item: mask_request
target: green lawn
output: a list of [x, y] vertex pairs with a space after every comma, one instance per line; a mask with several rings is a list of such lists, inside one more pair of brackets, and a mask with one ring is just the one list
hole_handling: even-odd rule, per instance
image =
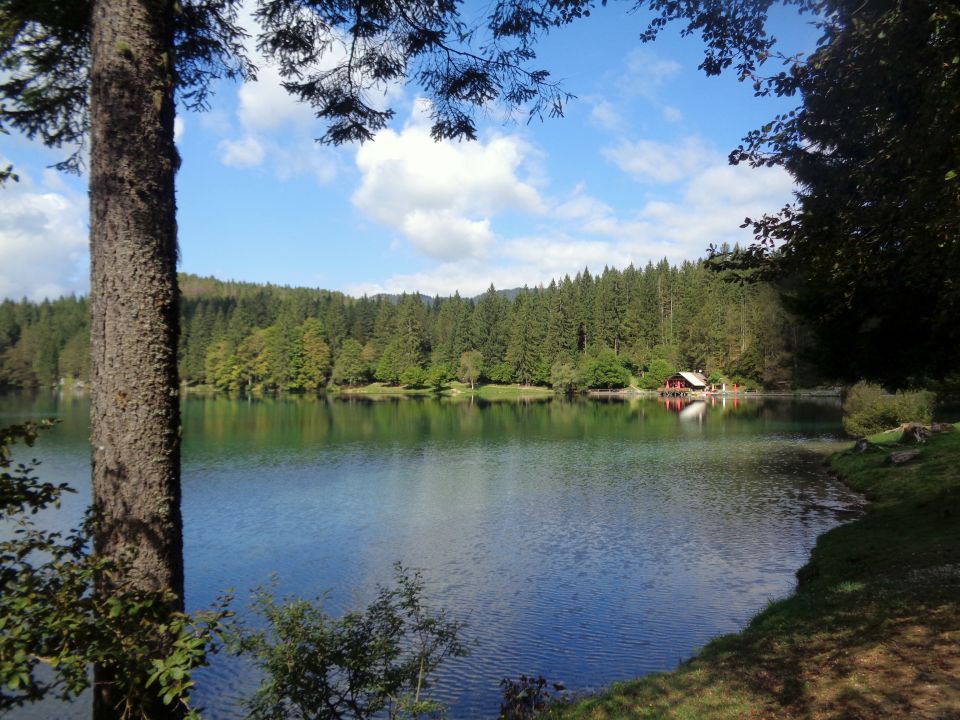
[[920, 457], [898, 467], [888, 463], [889, 452], [901, 448], [891, 442], [858, 455], [849, 449], [831, 457], [831, 466], [871, 502], [863, 517], [821, 535], [808, 564], [799, 572], [800, 582], [795, 594], [764, 609], [741, 634], [714, 639], [698, 656], [675, 670], [612, 686], [607, 692], [572, 705], [552, 709], [548, 716], [572, 720], [628, 718], [725, 719], [793, 718], [807, 720], [834, 718], [960, 718], [960, 432], [938, 434], [922, 446]]

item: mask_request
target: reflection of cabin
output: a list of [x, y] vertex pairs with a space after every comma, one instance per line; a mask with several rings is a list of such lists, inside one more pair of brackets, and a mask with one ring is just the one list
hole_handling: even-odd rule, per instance
[[688, 393], [692, 391], [701, 391], [706, 390], [708, 385], [706, 377], [699, 373], [693, 372], [677, 372], [666, 380], [663, 393], [669, 395], [680, 395]]

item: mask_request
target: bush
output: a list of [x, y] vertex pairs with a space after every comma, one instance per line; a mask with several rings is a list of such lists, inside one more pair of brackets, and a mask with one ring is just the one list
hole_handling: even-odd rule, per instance
[[449, 381], [455, 379], [455, 374], [451, 366], [440, 363], [432, 366], [427, 370], [424, 381], [427, 386], [436, 392], [441, 392]]
[[651, 390], [663, 387], [667, 379], [676, 372], [675, 367], [665, 360], [657, 358], [652, 360], [649, 364], [646, 372], [641, 379], [639, 384], [642, 388]]
[[628, 386], [631, 378], [628, 370], [624, 367], [619, 358], [612, 350], [605, 349], [600, 352], [596, 358], [585, 362], [583, 375], [588, 388], [620, 388]]
[[46, 529], [33, 519], [57, 507], [64, 492], [73, 492], [68, 486], [39, 481], [33, 474], [37, 465], [13, 465], [8, 447], [18, 441], [31, 445], [38, 431], [48, 424], [28, 424], [0, 429], [0, 523], [11, 530], [0, 543], [0, 714], [47, 697], [73, 701], [92, 684], [90, 666], [96, 664], [114, 678], [110, 697], [125, 718], [147, 712], [152, 716], [200, 719], [196, 708], [191, 707], [192, 671], [206, 664], [208, 654], [216, 651], [224, 619], [229, 616], [226, 598], [212, 612], [189, 615], [173, 610], [175, 599], [168, 593], [147, 591], [123, 585], [114, 586], [108, 594], [94, 589], [104, 578], [122, 576], [127, 572], [109, 559], [89, 551], [98, 525], [92, 512], [80, 527], [65, 534]]
[[255, 593], [254, 607], [266, 621], [266, 629], [251, 629], [237, 622], [232, 643], [234, 651], [252, 653], [265, 676], [259, 690], [248, 703], [251, 720], [369, 718], [412, 718], [440, 713], [442, 706], [428, 697], [429, 679], [444, 659], [467, 654], [460, 640], [463, 624], [449, 620], [444, 613], [432, 613], [422, 604], [423, 584], [420, 574], [395, 565], [395, 587], [381, 588], [370, 607], [334, 618], [322, 610], [322, 600], [290, 599], [279, 605], [269, 590], [261, 589]]
[[559, 361], [552, 366], [550, 374], [550, 384], [556, 391], [572, 394], [581, 388], [583, 384], [583, 379], [577, 367], [571, 361]]
[[934, 398], [934, 394], [928, 391], [900, 391], [893, 395], [886, 393], [880, 386], [860, 381], [848, 391], [843, 407], [844, 416], [843, 423], [845, 431], [855, 437], [863, 437], [894, 428], [904, 423], [913, 422], [927, 424], [931, 421]]
[[403, 369], [399, 376], [399, 383], [412, 388], [423, 387], [426, 381], [426, 372], [420, 367], [416, 365], [410, 365]]
[[485, 374], [491, 382], [501, 384], [509, 384], [514, 382], [514, 368], [509, 364], [504, 362], [496, 365], [489, 369]]

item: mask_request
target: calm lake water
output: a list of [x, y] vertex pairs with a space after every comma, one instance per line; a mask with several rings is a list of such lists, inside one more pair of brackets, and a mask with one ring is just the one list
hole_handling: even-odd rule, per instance
[[[762, 399], [670, 406], [653, 399], [481, 403], [428, 399], [369, 401], [307, 398], [239, 400], [219, 397], [185, 400], [183, 472], [187, 603], [191, 610], [209, 605], [224, 588], [237, 588], [240, 611], [250, 590], [278, 572], [280, 593], [313, 596], [329, 591], [327, 607], [335, 613], [371, 599], [377, 583], [389, 583], [395, 561], [424, 571], [430, 603], [469, 623], [467, 635], [475, 641], [470, 656], [445, 665], [436, 694], [450, 704], [450, 718], [496, 718], [500, 678], [535, 672], [581, 693], [652, 671], [671, 668], [715, 635], [738, 630], [771, 599], [788, 594], [818, 535], [840, 522], [832, 508], [856, 499], [822, 470], [822, 450], [840, 436], [838, 401]], [[18, 458], [39, 457], [43, 479], [70, 482], [81, 490], [64, 508], [66, 519], [76, 519], [89, 498], [87, 401], [47, 395], [0, 398], [0, 423], [49, 415], [64, 421]], [[236, 659], [218, 658], [201, 676], [199, 698], [210, 718], [242, 718], [237, 702], [257, 684], [251, 669]], [[33, 716], [86, 716], [84, 707], [33, 710]]]

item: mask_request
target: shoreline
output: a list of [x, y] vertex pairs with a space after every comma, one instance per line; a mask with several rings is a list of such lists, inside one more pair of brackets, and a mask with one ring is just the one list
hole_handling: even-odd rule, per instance
[[760, 611], [740, 633], [716, 637], [694, 656], [673, 670], [615, 684], [600, 694], [552, 706], [545, 716], [567, 720], [611, 720], [627, 718], [730, 720], [737, 718], [774, 718], [813, 720], [842, 717], [941, 719], [960, 715], [960, 558], [960, 425], [953, 431], [932, 437], [915, 460], [901, 465], [889, 464], [889, 452], [898, 448], [893, 435], [879, 438], [881, 449], [858, 454], [851, 448], [829, 455], [830, 471], [869, 501], [857, 518], [820, 535], [807, 563], [798, 571], [795, 592]]

